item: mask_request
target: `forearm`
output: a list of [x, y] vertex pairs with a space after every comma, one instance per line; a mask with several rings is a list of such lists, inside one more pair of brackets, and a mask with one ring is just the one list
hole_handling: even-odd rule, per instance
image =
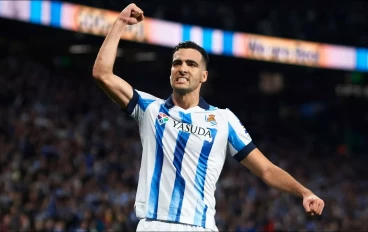
[[282, 169], [274, 165], [268, 169], [264, 174], [262, 177], [263, 181], [268, 185], [277, 189], [281, 191], [289, 193], [299, 197], [303, 197], [308, 195], [312, 193], [311, 192], [310, 190], [306, 188], [293, 178], [292, 176]]
[[121, 38], [121, 36], [126, 25], [120, 18], [118, 18], [113, 25], [110, 31], [106, 37], [100, 49], [95, 62], [93, 69], [93, 75], [94, 77], [98, 77], [105, 74], [112, 74], [113, 72], [113, 67], [115, 62], [118, 45]]

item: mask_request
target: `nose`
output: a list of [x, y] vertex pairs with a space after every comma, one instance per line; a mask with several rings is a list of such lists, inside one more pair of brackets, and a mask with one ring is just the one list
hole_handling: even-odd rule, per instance
[[184, 61], [180, 66], [179, 70], [179, 74], [182, 75], [186, 74], [188, 71], [188, 67], [186, 63]]
[[183, 76], [188, 73], [187, 72], [186, 70], [181, 70], [183, 69], [179, 70], [179, 74], [182, 76]]

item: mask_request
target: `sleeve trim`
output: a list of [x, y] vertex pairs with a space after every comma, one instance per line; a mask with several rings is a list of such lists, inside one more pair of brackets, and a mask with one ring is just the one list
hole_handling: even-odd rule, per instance
[[240, 162], [249, 155], [249, 153], [253, 151], [256, 147], [254, 143], [252, 142], [251, 142], [248, 144], [239, 151], [238, 152], [237, 154], [233, 156], [238, 162]]
[[122, 109], [123, 111], [124, 112], [128, 114], [129, 115], [131, 115], [133, 113], [134, 109], [138, 103], [139, 97], [139, 96], [138, 92], [134, 89], [133, 90], [133, 96], [131, 100], [129, 102], [126, 108], [127, 109]]

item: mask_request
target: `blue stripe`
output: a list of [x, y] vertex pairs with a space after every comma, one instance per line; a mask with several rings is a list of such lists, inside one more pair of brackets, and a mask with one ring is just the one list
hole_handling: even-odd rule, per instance
[[[176, 169], [176, 176], [170, 204], [169, 211], [168, 220], [177, 222], [180, 221], [180, 218], [185, 189], [185, 181], [181, 174], [181, 170], [183, 157], [185, 152], [185, 148], [189, 138], [190, 134], [189, 132], [180, 131], [177, 138], [175, 151], [174, 152], [174, 159], [173, 163]], [[181, 121], [184, 123], [192, 124], [191, 114], [185, 114], [182, 112], [178, 112], [180, 113]]]
[[145, 111], [149, 105], [153, 102], [155, 101], [151, 99], [143, 99], [139, 94], [139, 97], [138, 104], [143, 111]]
[[205, 227], [206, 223], [206, 215], [208, 207], [206, 204], [205, 207], [203, 211], [202, 220], [202, 227]]
[[193, 224], [197, 226], [200, 226], [202, 222], [202, 216], [201, 218], [202, 213], [204, 210], [204, 204], [202, 199], [201, 199], [197, 201], [197, 204], [195, 212], [194, 222]]
[[42, 5], [42, 1], [30, 1], [30, 22], [36, 23], [40, 24], [41, 22], [41, 15]]
[[228, 55], [232, 55], [233, 53], [233, 37], [234, 33], [229, 31], [224, 31], [223, 34], [223, 54]]
[[203, 48], [208, 52], [212, 52], [212, 35], [213, 31], [212, 29], [204, 28], [203, 31], [203, 42], [202, 40]]
[[182, 112], [179, 112], [179, 116], [180, 116], [183, 123], [185, 123], [192, 124], [192, 120], [191, 115], [190, 113], [186, 114]]
[[184, 24], [183, 23], [182, 30], [182, 41], [189, 41], [190, 39], [190, 34], [191, 26]]
[[243, 141], [239, 138], [237, 134], [233, 128], [230, 123], [228, 123], [229, 131], [229, 135], [228, 139], [231, 145], [238, 151], [239, 151], [245, 147], [245, 145]]
[[[163, 151], [163, 143], [162, 141], [166, 123], [163, 123], [161, 126], [156, 118], [155, 128], [156, 126], [156, 156], [154, 170], [152, 178], [150, 191], [149, 195], [148, 206], [148, 211], [146, 217], [149, 218], [153, 219], [157, 219], [158, 202], [159, 196], [159, 192], [160, 182], [162, 170], [164, 154]], [[168, 110], [164, 107], [163, 103], [160, 108], [160, 112], [164, 113], [169, 116]]]
[[206, 223], [206, 219], [207, 205], [205, 205], [204, 200], [204, 188], [208, 163], [208, 158], [214, 143], [216, 137], [217, 131], [216, 129], [210, 128], [209, 129], [211, 132], [212, 140], [211, 142], [205, 141], [203, 144], [201, 152], [199, 157], [195, 178], [195, 189], [196, 189], [198, 193], [200, 198], [198, 200], [195, 212], [194, 225], [205, 227]]
[[58, 2], [51, 2], [51, 23], [50, 21], [51, 26], [57, 27], [60, 28], [61, 26], [61, 11], [62, 3]]
[[356, 52], [356, 69], [360, 71], [367, 71], [368, 69], [368, 49], [357, 49]]
[[217, 107], [210, 105], [209, 109], [207, 110], [212, 111], [217, 109]]

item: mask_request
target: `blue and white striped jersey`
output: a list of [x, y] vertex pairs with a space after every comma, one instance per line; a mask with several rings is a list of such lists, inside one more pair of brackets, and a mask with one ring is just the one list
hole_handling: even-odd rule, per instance
[[221, 109], [209, 105], [201, 98], [198, 106], [186, 110], [174, 105], [171, 95], [166, 101], [140, 91], [134, 90], [134, 95], [125, 111], [138, 122], [143, 151], [135, 204], [136, 217], [176, 222], [200, 226], [217, 231], [215, 220], [215, 198], [214, 194], [217, 182], [224, 164], [226, 155], [229, 154], [239, 161], [248, 155], [255, 147], [249, 134], [235, 115], [229, 109]]

